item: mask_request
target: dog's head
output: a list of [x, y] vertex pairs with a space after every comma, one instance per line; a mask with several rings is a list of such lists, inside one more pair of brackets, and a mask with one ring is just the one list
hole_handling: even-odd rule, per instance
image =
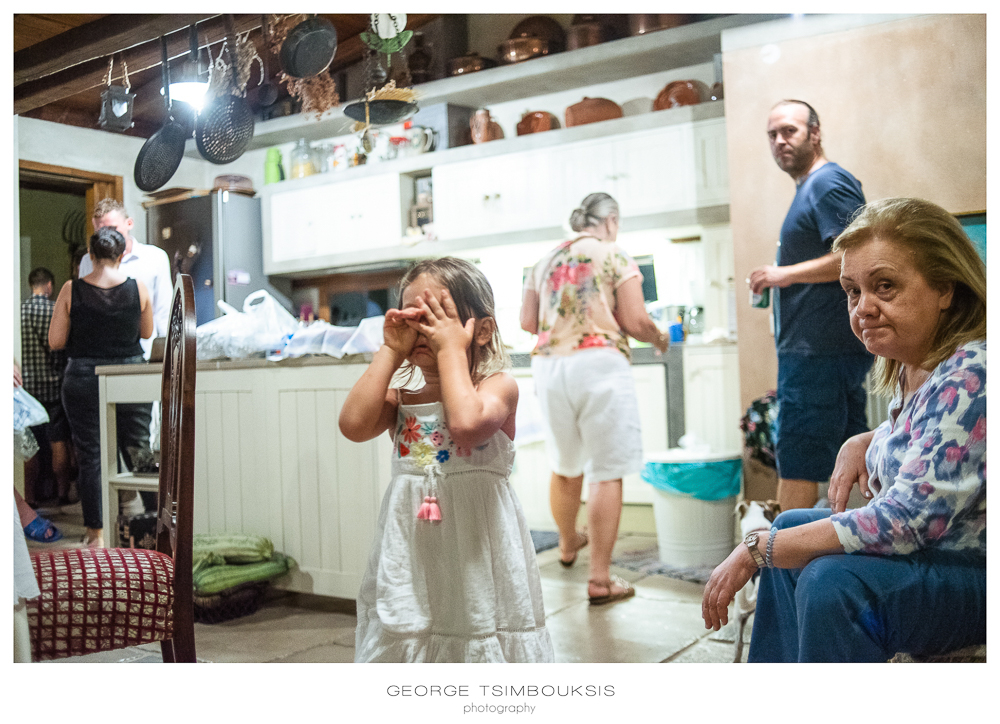
[[755, 530], [766, 530], [770, 528], [770, 524], [780, 512], [780, 505], [775, 499], [765, 501], [744, 501], [739, 503], [736, 508], [736, 513], [740, 521], [741, 532], [744, 536]]

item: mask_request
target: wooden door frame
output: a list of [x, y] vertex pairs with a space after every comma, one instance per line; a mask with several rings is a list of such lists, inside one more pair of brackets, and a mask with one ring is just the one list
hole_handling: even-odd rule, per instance
[[61, 187], [68, 190], [85, 192], [86, 218], [88, 222], [92, 218], [94, 209], [98, 201], [105, 198], [112, 198], [121, 203], [123, 202], [123, 177], [114, 175], [24, 160], [19, 160], [19, 181], [28, 180], [50, 183], [54, 187]]

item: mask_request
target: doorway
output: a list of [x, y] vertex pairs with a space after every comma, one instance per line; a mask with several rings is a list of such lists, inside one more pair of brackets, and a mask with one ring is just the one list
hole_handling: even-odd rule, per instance
[[54, 289], [58, 290], [66, 280], [71, 279], [73, 255], [77, 250], [85, 248], [92, 230], [90, 222], [95, 204], [104, 197], [123, 201], [123, 181], [121, 176], [117, 176], [22, 160], [19, 164], [20, 261], [22, 286], [21, 300], [31, 295], [26, 281], [30, 270], [40, 266], [50, 269], [55, 277]]

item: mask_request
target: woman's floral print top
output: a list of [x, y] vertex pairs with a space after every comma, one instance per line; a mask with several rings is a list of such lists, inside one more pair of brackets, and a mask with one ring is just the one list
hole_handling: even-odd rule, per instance
[[627, 337], [615, 319], [616, 291], [621, 284], [634, 277], [643, 278], [635, 261], [615, 243], [586, 236], [564, 242], [537, 263], [525, 282], [525, 286], [539, 295], [539, 321], [537, 342], [532, 354], [543, 355], [567, 355], [588, 348], [615, 348], [629, 359], [630, 353]]
[[869, 484], [875, 496], [866, 507], [831, 516], [845, 551], [884, 555], [906, 554], [925, 548], [979, 551], [986, 556], [986, 341], [965, 344], [940, 365], [904, 405], [900, 392], [890, 403], [890, 418], [877, 428], [865, 458], [870, 477]]

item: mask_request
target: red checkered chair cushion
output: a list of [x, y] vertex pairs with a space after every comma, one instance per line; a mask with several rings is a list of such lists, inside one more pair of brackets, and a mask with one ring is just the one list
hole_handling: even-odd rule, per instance
[[145, 549], [108, 548], [104, 549], [72, 549], [33, 553], [32, 561], [41, 596], [27, 602], [27, 608], [33, 661], [38, 661], [94, 653], [173, 638], [173, 592], [174, 562], [168, 555]]

